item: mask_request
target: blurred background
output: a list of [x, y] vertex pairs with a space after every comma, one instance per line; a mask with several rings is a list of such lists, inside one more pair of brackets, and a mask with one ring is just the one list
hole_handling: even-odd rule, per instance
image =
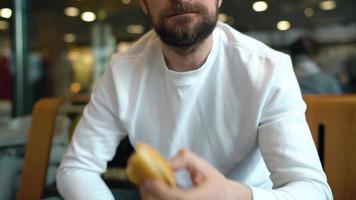
[[[88, 95], [96, 81], [107, 67], [112, 54], [119, 51], [124, 51], [131, 44], [151, 28], [149, 21], [140, 9], [138, 0], [0, 0], [0, 87], [1, 113], [11, 113], [11, 116], [19, 116], [31, 113], [33, 105], [39, 98], [49, 96]], [[348, 86], [354, 69], [345, 66], [356, 63], [352, 59], [356, 54], [356, 0], [295, 0], [291, 1], [275, 0], [262, 1], [244, 0], [224, 0], [218, 20], [228, 23], [240, 31], [260, 40], [274, 48], [288, 53], [293, 42], [302, 37], [311, 37], [317, 41], [318, 49], [313, 58], [322, 71], [337, 79], [343, 88], [342, 92], [353, 92]]]

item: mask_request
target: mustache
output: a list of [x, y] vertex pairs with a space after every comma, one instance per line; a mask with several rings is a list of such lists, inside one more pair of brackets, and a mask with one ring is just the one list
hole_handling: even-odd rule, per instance
[[172, 5], [163, 11], [161, 16], [164, 17], [168, 17], [176, 15], [182, 13], [194, 12], [195, 13], [203, 13], [207, 12], [204, 6], [197, 4], [192, 4], [184, 2], [185, 3], [177, 3]]

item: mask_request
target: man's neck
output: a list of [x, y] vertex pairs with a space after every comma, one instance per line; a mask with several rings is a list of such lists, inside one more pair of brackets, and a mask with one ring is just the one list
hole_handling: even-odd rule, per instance
[[200, 68], [206, 60], [212, 48], [213, 43], [213, 39], [212, 34], [208, 37], [202, 42], [196, 45], [186, 48], [178, 48], [166, 45], [167, 44], [162, 43], [162, 48], [164, 57], [168, 68], [174, 71], [182, 72], [194, 70]]

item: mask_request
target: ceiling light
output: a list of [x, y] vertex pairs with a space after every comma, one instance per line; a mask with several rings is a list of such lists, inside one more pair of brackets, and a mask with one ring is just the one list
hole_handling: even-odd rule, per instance
[[267, 10], [268, 8], [268, 4], [264, 1], [256, 1], [258, 2], [254, 2], [252, 6], [253, 10], [257, 12], [262, 12]]
[[84, 12], [81, 14], [81, 18], [83, 21], [90, 22], [94, 21], [96, 19], [96, 15], [92, 12]]
[[72, 17], [75, 17], [79, 15], [79, 9], [75, 7], [66, 7], [64, 11], [65, 15]]
[[76, 35], [72, 33], [69, 33], [65, 34], [63, 39], [64, 39], [65, 42], [69, 43], [73, 43], [76, 39]]
[[6, 21], [4, 21], [0, 20], [0, 30], [7, 30], [9, 26], [8, 22]]
[[127, 32], [131, 34], [142, 34], [144, 31], [144, 27], [141, 25], [129, 25], [127, 28]]
[[314, 14], [314, 10], [311, 8], [306, 8], [304, 11], [305, 16], [310, 17], [312, 17]]
[[326, 10], [332, 10], [336, 8], [336, 2], [332, 0], [325, 0], [327, 1], [323, 1], [319, 3], [319, 5], [320, 9], [328, 11]]
[[131, 0], [122, 0], [122, 3], [127, 5], [128, 4], [132, 3], [131, 2]]
[[2, 8], [4, 9], [0, 9], [0, 16], [4, 18], [10, 18], [12, 15], [12, 10], [8, 8]]
[[276, 26], [278, 30], [283, 31], [290, 29], [291, 25], [289, 21], [283, 20], [284, 21], [279, 21]]

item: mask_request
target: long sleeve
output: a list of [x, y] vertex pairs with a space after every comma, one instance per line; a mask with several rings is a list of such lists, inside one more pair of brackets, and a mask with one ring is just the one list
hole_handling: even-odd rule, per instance
[[320, 161], [305, 118], [305, 113], [306, 107], [301, 95], [293, 70], [289, 56], [284, 56], [276, 68], [265, 96], [261, 118], [258, 130], [258, 144], [265, 162], [271, 174], [270, 177], [273, 183], [273, 190], [268, 190], [251, 187], [254, 200], [316, 200], [331, 200], [332, 196], [331, 191], [327, 183], [326, 177], [321, 166]]
[[57, 186], [61, 195], [66, 199], [76, 200], [77, 199], [84, 199], [88, 200], [95, 199], [99, 199], [104, 200], [113, 198], [112, 194], [99, 175], [106, 171], [107, 166], [107, 162], [111, 160], [115, 154], [117, 146], [126, 133], [125, 129], [118, 119], [118, 114], [117, 98], [112, 75], [110, 68], [104, 75], [98, 83], [96, 88], [92, 94], [90, 102], [84, 110], [83, 115], [76, 129], [68, 149], [63, 158], [57, 173]]

